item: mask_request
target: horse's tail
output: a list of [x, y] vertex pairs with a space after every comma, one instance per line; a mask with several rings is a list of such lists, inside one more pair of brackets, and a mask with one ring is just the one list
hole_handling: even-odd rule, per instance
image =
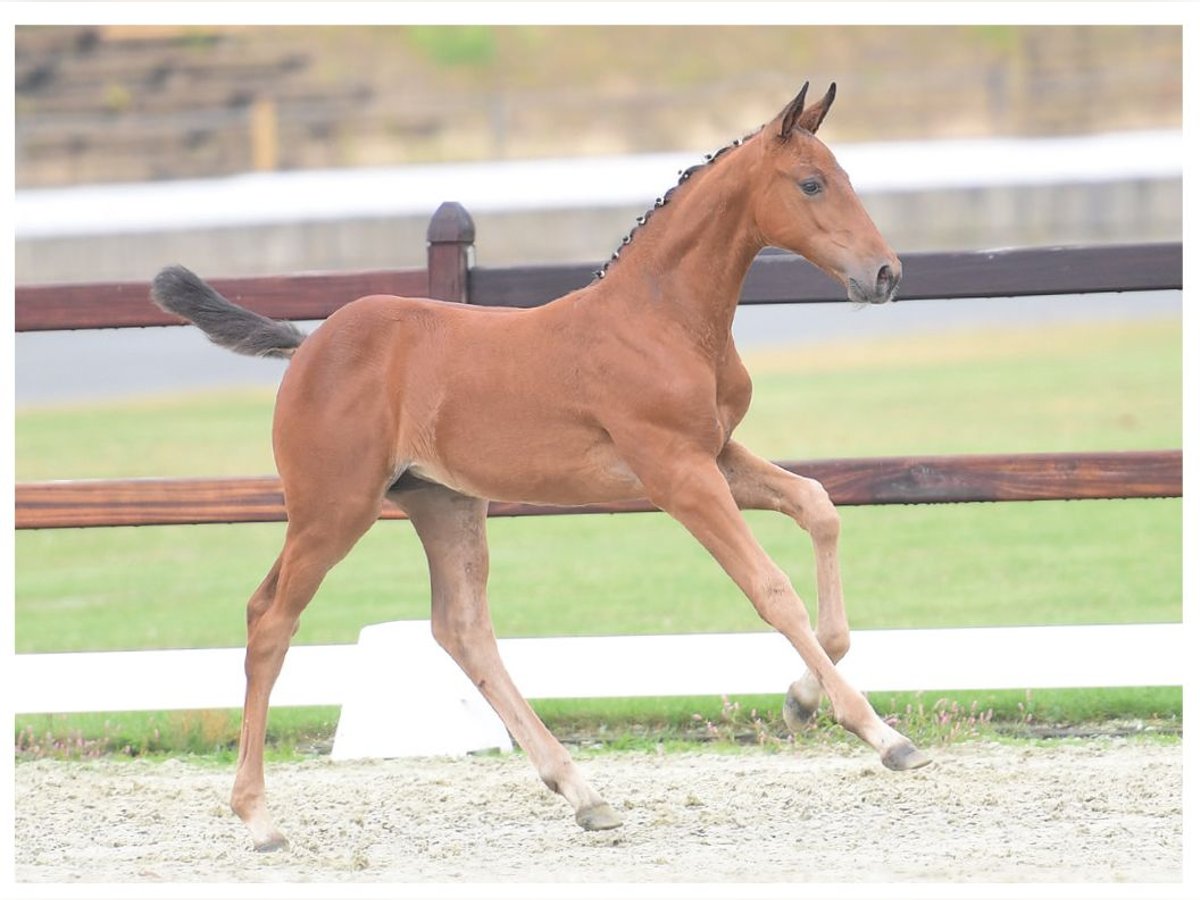
[[204, 332], [212, 342], [238, 353], [252, 356], [289, 358], [307, 336], [289, 322], [273, 320], [232, 303], [183, 266], [172, 266], [162, 270], [154, 279], [151, 289], [151, 298], [160, 308], [189, 320]]

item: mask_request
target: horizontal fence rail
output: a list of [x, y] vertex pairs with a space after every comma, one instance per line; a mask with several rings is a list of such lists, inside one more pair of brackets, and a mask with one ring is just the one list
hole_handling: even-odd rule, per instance
[[[1145, 244], [1080, 247], [1027, 248], [988, 251], [909, 253], [902, 255], [903, 277], [895, 300], [908, 300], [1053, 295], [1182, 289], [1182, 245], [1178, 243], [1149, 243]], [[534, 307], [590, 283], [595, 266], [555, 266], [471, 269], [469, 302], [476, 305]], [[846, 302], [845, 290], [812, 264], [793, 254], [766, 252], [754, 261], [743, 287], [740, 305], [799, 303]]]
[[[896, 300], [1029, 296], [1182, 289], [1182, 246], [1179, 242], [1129, 245], [1020, 249], [974, 252], [904, 254], [904, 275]], [[429, 290], [439, 273], [430, 269], [345, 273], [329, 273], [211, 280], [213, 287], [233, 300], [269, 317], [299, 320], [323, 318], [358, 297], [376, 293], [437, 297], [486, 306], [535, 307], [590, 283], [596, 265], [549, 265], [506, 268], [475, 267], [468, 270], [462, 297], [446, 297], [447, 290]], [[149, 301], [149, 281], [98, 284], [17, 286], [15, 298], [16, 331], [178, 325], [183, 321], [160, 310]], [[744, 305], [846, 301], [845, 290], [805, 259], [789, 254], [765, 253], [753, 262], [739, 302]], [[467, 244], [448, 240], [432, 249]]]
[[[429, 278], [425, 269], [309, 274], [210, 280], [212, 286], [231, 300], [269, 317], [296, 320], [322, 319], [358, 297], [374, 294], [425, 295]], [[17, 286], [15, 297], [15, 328], [17, 332], [157, 326], [185, 324], [183, 320], [161, 310], [150, 301], [150, 281], [89, 284], [62, 284]]]
[[[1182, 451], [1143, 451], [1139, 452], [895, 457], [781, 462], [782, 468], [821, 481], [837, 506], [1063, 499], [1117, 499], [1178, 497], [1182, 495]], [[27, 529], [286, 521], [280, 480], [273, 477], [140, 479], [24, 483], [16, 485], [16, 528]], [[644, 512], [658, 509], [645, 500], [574, 506], [556, 506], [492, 501], [488, 515], [495, 517], [590, 513]], [[405, 518], [397, 506], [385, 501], [380, 518]]]

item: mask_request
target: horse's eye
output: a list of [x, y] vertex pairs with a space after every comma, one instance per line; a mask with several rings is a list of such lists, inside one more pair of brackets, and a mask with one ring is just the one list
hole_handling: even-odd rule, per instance
[[819, 180], [815, 179], [808, 179], [801, 182], [799, 186], [805, 195], [810, 197], [818, 195], [822, 191], [823, 187]]

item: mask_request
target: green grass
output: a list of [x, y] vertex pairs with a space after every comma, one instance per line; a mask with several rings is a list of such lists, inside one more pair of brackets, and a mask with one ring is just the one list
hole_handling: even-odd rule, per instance
[[[755, 401], [738, 438], [769, 458], [792, 458], [921, 453], [1155, 449], [1181, 446], [1181, 359], [1179, 322], [1149, 322], [903, 338], [746, 355], [755, 383]], [[1156, 500], [853, 508], [843, 509], [842, 564], [852, 628], [881, 628], [1181, 621], [1181, 502]], [[17, 652], [228, 646], [244, 642], [244, 602], [265, 573], [283, 540], [280, 524], [17, 532], [15, 549], [15, 641]], [[490, 593], [497, 633], [506, 636], [760, 630], [764, 626], [717, 566], [678, 525], [660, 514], [492, 520]], [[16, 479], [255, 474], [272, 471], [269, 447], [271, 396], [263, 391], [224, 392], [142, 401], [19, 411], [16, 420]], [[423, 555], [406, 522], [379, 523], [332, 574], [303, 619], [297, 643], [352, 643], [366, 623], [428, 616], [428, 588]], [[812, 598], [812, 558], [807, 536], [779, 515], [750, 513], [752, 527], [804, 596]], [[1178, 714], [1178, 690], [1119, 695], [1125, 711]], [[329, 712], [278, 711], [284, 734], [319, 730]], [[637, 706], [607, 705], [617, 723], [649, 722], [656, 714]], [[1098, 708], [1062, 691], [1045, 701], [1089, 717]], [[691, 701], [668, 701], [677, 719], [697, 714]], [[102, 720], [88, 720], [87, 740], [103, 737]], [[63, 719], [55, 734], [84, 727]], [[143, 726], [140, 747], [153, 746]]]
[[823, 457], [920, 453], [987, 453], [1149, 449], [1181, 446], [1182, 363], [1181, 332], [1176, 321], [1090, 325], [1059, 325], [1030, 330], [997, 330], [986, 333], [967, 332], [825, 345], [818, 349], [761, 353], [747, 360], [756, 385], [754, 401], [741, 433], [744, 441], [767, 456]]
[[270, 427], [273, 392], [263, 389], [190, 393], [118, 402], [57, 406], [19, 410], [15, 422], [16, 480], [32, 481], [74, 478], [163, 477], [199, 475], [231, 476], [274, 472], [270, 442]]
[[[1180, 502], [1164, 500], [974, 506], [854, 508], [843, 511], [842, 565], [853, 628], [936, 627], [1179, 621], [1181, 586]], [[244, 639], [244, 604], [279, 550], [282, 525], [246, 525], [23, 532], [17, 536], [17, 652], [47, 652], [240, 645]], [[658, 514], [628, 516], [501, 520], [491, 522], [492, 572], [489, 591], [497, 633], [504, 636], [746, 631], [766, 628], [713, 561], [677, 524]], [[401, 618], [428, 618], [428, 584], [422, 551], [406, 522], [379, 523], [334, 571], [303, 618], [297, 643], [349, 643], [365, 624]], [[791, 574], [803, 596], [813, 598], [812, 556], [806, 535], [781, 517], [755, 513], [751, 522], [770, 553]]]
[[[971, 738], [1000, 740], [1117, 735], [1178, 741], [1182, 732], [1180, 687], [877, 693], [870, 696], [878, 712], [922, 747], [936, 747]], [[547, 699], [533, 701], [533, 707], [560, 741], [576, 748], [610, 750], [693, 749], [700, 743], [716, 748], [758, 745], [771, 749], [795, 745], [851, 743], [857, 741], [833, 722], [826, 705], [810, 727], [797, 736], [790, 735], [779, 714], [780, 694], [589, 700]], [[158, 757], [185, 754], [223, 765], [236, 760], [241, 710], [211, 709], [174, 711], [17, 716], [15, 746], [18, 758]], [[266, 739], [269, 760], [292, 760], [330, 751], [339, 713], [338, 707], [271, 708]]]
[[[74, 714], [27, 714], [16, 717], [15, 746], [18, 758], [59, 758], [82, 759], [106, 756], [131, 758], [188, 755], [221, 764], [236, 761], [241, 710], [205, 709], [197, 710]], [[267, 746], [269, 759], [292, 759], [327, 750], [339, 716], [339, 707], [279, 707], [270, 710]]]

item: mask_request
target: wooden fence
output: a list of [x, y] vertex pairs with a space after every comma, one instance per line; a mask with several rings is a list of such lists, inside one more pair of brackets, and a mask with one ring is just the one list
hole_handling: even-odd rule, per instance
[[[821, 480], [839, 505], [1023, 500], [1182, 497], [1182, 451], [1174, 448], [1129, 452], [894, 457], [780, 462], [784, 467]], [[212, 280], [213, 287], [237, 302], [270, 317], [301, 320], [322, 318], [365, 293], [395, 293], [489, 306], [535, 307], [590, 282], [594, 266], [563, 265], [502, 268], [472, 267], [474, 224], [460, 204], [446, 203], [435, 213], [428, 230], [428, 263], [425, 269]], [[1102, 293], [1182, 289], [1182, 244], [1147, 244], [904, 255], [905, 274], [897, 300]], [[285, 518], [279, 481], [272, 477], [137, 479], [18, 483], [14, 492], [18, 529], [278, 521]], [[17, 331], [177, 325], [181, 322], [150, 303], [148, 281], [98, 284], [17, 286], [14, 319]], [[753, 263], [740, 301], [744, 304], [796, 303], [846, 301], [838, 286], [809, 263], [793, 255], [766, 253]], [[630, 502], [568, 507], [493, 502], [488, 513], [495, 516], [651, 510], [646, 502]], [[403, 517], [396, 507], [385, 504], [382, 518]]]

